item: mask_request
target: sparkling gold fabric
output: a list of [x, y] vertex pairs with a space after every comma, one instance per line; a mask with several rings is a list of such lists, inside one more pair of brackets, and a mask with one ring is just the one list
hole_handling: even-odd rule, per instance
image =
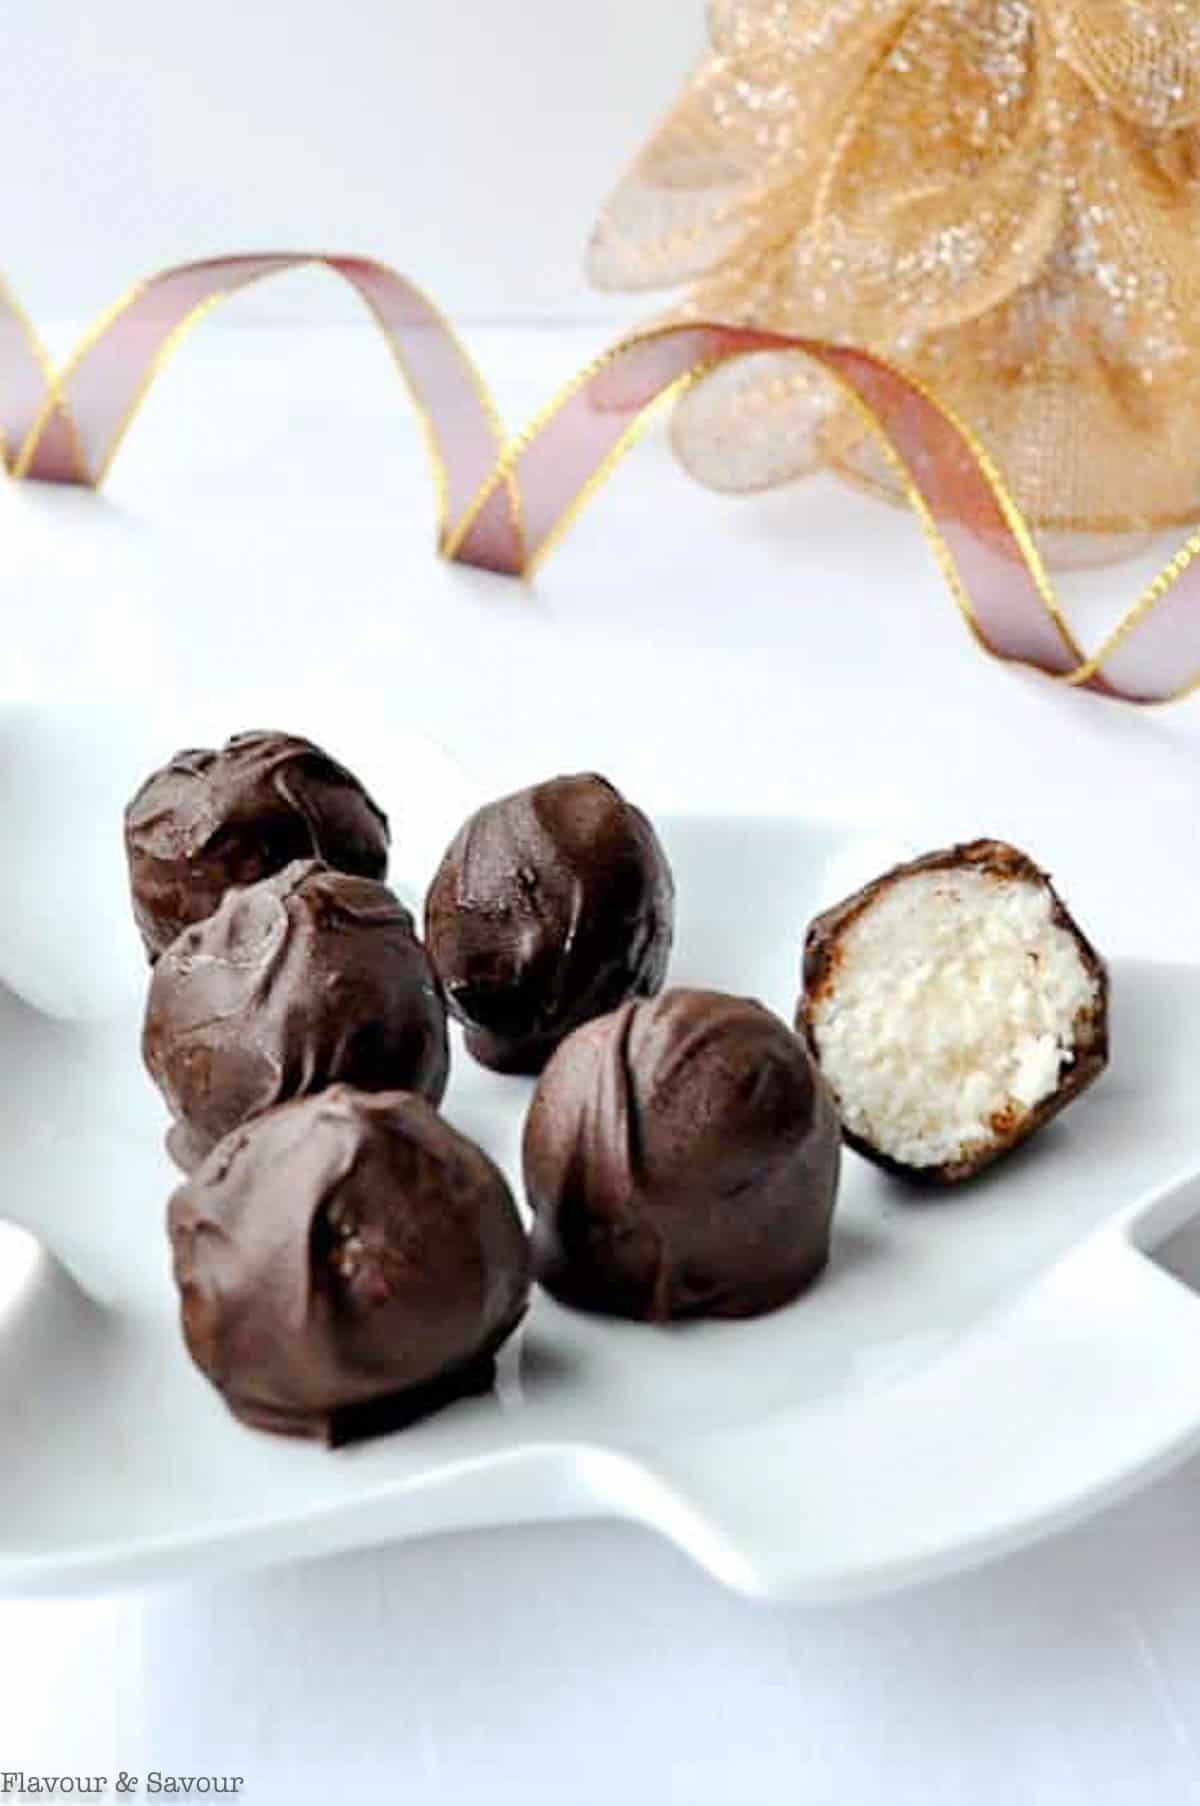
[[[874, 353], [810, 336], [786, 335], [716, 322], [671, 323], [622, 338], [568, 381], [521, 433], [506, 437], [484, 378], [428, 295], [401, 273], [374, 259], [320, 251], [235, 254], [175, 266], [136, 283], [86, 331], [60, 368], [54, 369], [28, 317], [0, 283], [0, 467], [16, 479], [99, 487], [157, 377], [193, 330], [218, 304], [256, 284], [306, 265], [326, 269], [355, 291], [377, 324], [407, 385], [425, 436], [438, 496], [438, 546], [446, 558], [502, 574], [531, 576], [638, 438], [658, 403], [685, 395], [708, 376], [765, 356], [802, 355], [827, 376], [874, 445], [879, 463], [909, 504], [968, 629], [984, 651], [1067, 684], [1142, 705], [1172, 700], [1200, 688], [1200, 531], [1193, 531], [1091, 654], [1072, 631], [1029, 527], [986, 450], [963, 421], [915, 377]], [[339, 448], [350, 473], [360, 449], [351, 441]]]
[[[599, 286], [650, 289], [691, 284], [675, 317], [725, 321], [867, 347], [915, 374], [972, 426], [1030, 522], [1057, 531], [1123, 533], [1197, 520], [1200, 504], [1200, 0], [711, 0], [712, 51], [611, 200], [592, 235], [590, 273]], [[674, 443], [687, 468], [718, 489], [751, 490], [788, 480], [824, 463], [892, 488], [862, 427], [822, 375], [794, 353], [770, 354], [728, 364], [684, 395], [673, 416]]]

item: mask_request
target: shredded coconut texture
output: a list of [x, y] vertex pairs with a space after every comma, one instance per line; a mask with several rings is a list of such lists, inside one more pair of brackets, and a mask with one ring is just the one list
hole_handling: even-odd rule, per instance
[[811, 1009], [810, 1020], [822, 1066], [848, 1128], [886, 1156], [911, 1167], [930, 1167], [958, 1161], [1005, 1136], [1058, 1087], [1061, 1071], [1072, 1056], [1079, 1022], [1098, 1003], [1099, 987], [1071, 934], [1053, 921], [1051, 892], [1044, 885], [965, 870], [914, 874], [894, 881], [841, 932], [833, 978]]

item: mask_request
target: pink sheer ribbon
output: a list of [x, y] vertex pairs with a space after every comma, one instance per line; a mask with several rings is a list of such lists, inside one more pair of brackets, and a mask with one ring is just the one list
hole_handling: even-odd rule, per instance
[[1190, 538], [1094, 654], [1085, 656], [1066, 623], [1026, 523], [974, 435], [924, 388], [881, 359], [845, 346], [713, 324], [665, 327], [638, 333], [614, 346], [567, 386], [522, 435], [507, 441], [483, 379], [430, 299], [400, 274], [369, 258], [269, 252], [180, 265], [137, 285], [86, 334], [61, 370], [54, 372], [17, 304], [0, 290], [0, 428], [10, 474], [33, 481], [100, 485], [153, 379], [186, 334], [221, 298], [302, 264], [323, 266], [347, 281], [366, 305], [392, 349], [425, 431], [439, 493], [439, 548], [449, 558], [505, 574], [527, 575], [535, 568], [641, 430], [653, 406], [719, 363], [758, 351], [796, 349], [823, 366], [862, 413], [899, 478], [967, 625], [987, 652], [1079, 686], [1137, 703], [1165, 702], [1200, 685], [1200, 534]]

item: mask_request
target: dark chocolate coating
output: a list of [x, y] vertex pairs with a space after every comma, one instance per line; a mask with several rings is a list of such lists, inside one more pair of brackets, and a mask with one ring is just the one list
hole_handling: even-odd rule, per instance
[[671, 989], [656, 1000], [632, 1003], [577, 1030], [551, 1059], [537, 1086], [524, 1134], [524, 1176], [533, 1215], [534, 1274], [555, 1296], [582, 1309], [656, 1321], [695, 1316], [738, 1317], [763, 1313], [793, 1300], [826, 1266], [839, 1168], [839, 1124], [830, 1095], [802, 1041], [760, 1003], [711, 992]]
[[501, 1071], [535, 1073], [572, 1029], [633, 997], [654, 995], [662, 986], [673, 934], [674, 890], [668, 863], [649, 820], [603, 778], [587, 774], [555, 779], [493, 802], [470, 818], [453, 841], [433, 881], [426, 903], [426, 939], [452, 1011], [465, 1025], [467, 1047], [481, 1063]]
[[249, 732], [232, 737], [221, 750], [183, 750], [145, 781], [125, 810], [125, 839], [134, 913], [149, 959], [153, 962], [183, 929], [212, 915], [229, 887], [250, 885], [301, 858], [318, 858], [336, 869], [379, 879], [386, 874], [389, 845], [388, 822], [354, 775], [306, 739], [273, 732]]
[[995, 1127], [994, 1139], [965, 1158], [929, 1166], [911, 1166], [897, 1160], [844, 1126], [843, 1139], [853, 1150], [899, 1179], [950, 1186], [972, 1177], [1032, 1136], [1101, 1075], [1108, 1063], [1108, 975], [1105, 963], [1072, 917], [1048, 876], [1029, 856], [1008, 843], [987, 837], [934, 851], [893, 868], [816, 917], [807, 929], [803, 960], [803, 988], [796, 1009], [796, 1025], [819, 1064], [820, 1050], [814, 1027], [814, 1006], [836, 984], [843, 932], [896, 881], [922, 873], [973, 869], [1000, 879], [1034, 883], [1049, 891], [1052, 920], [1072, 936], [1084, 966], [1097, 983], [1097, 1004], [1077, 1024], [1073, 1058], [1064, 1065], [1055, 1091], [1023, 1114]]
[[405, 1092], [366, 1094], [338, 1084], [322, 1094], [283, 1105], [228, 1135], [170, 1201], [168, 1221], [187, 1349], [237, 1417], [254, 1426], [338, 1444], [411, 1420], [454, 1398], [490, 1387], [495, 1353], [526, 1310], [529, 1287], [528, 1244], [506, 1181], [482, 1151], [445, 1123], [425, 1100]]
[[152, 974], [143, 1033], [144, 1061], [177, 1123], [167, 1144], [178, 1165], [190, 1171], [222, 1137], [247, 1120], [294, 1096], [314, 1093], [339, 1080], [368, 1091], [409, 1089], [439, 1104], [449, 1075], [445, 1008], [437, 980], [409, 913], [382, 883], [333, 871], [316, 861], [299, 861], [255, 885], [229, 890], [213, 916], [183, 932], [159, 959]]

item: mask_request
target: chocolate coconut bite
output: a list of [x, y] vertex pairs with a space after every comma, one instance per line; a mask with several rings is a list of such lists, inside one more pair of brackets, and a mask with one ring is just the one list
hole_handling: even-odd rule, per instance
[[316, 861], [299, 861], [255, 885], [229, 890], [212, 917], [189, 928], [163, 953], [153, 969], [143, 1031], [143, 1058], [175, 1121], [167, 1143], [175, 1162], [188, 1172], [231, 1130], [284, 1101], [342, 1081], [366, 1091], [416, 1091], [436, 1105], [444, 1094], [449, 1064], [445, 1009], [437, 980], [409, 913], [385, 886], [374, 880], [333, 871]]
[[654, 995], [662, 986], [673, 933], [674, 891], [668, 863], [649, 820], [602, 777], [588, 774], [557, 778], [486, 805], [467, 821], [448, 850], [430, 888], [426, 905], [426, 939], [452, 1011], [465, 1024], [467, 1049], [484, 1064], [501, 1071], [535, 1073], [572, 1029], [634, 997]]
[[408, 1422], [459, 1397], [487, 1390], [493, 1382], [495, 1352], [525, 1314], [529, 1289], [529, 1247], [505, 1178], [481, 1150], [446, 1124], [425, 1100], [403, 1091], [366, 1094], [338, 1084], [319, 1095], [285, 1104], [228, 1135], [170, 1201], [168, 1220], [184, 1335], [191, 1356], [237, 1417], [253, 1426], [337, 1445]]
[[980, 840], [930, 854], [894, 869], [817, 918], [808, 929], [797, 1025], [806, 1036], [836, 1099], [848, 1144], [897, 1174], [949, 1184], [968, 1178], [1039, 1130], [1099, 1076], [1108, 1061], [1107, 980], [1104, 964], [1072, 918], [1047, 877], [1025, 854], [1000, 841]]
[[800, 1294], [826, 1266], [839, 1169], [840, 1129], [831, 1096], [802, 1040], [760, 1003], [712, 992], [673, 989], [654, 1000], [633, 1002], [576, 1030], [551, 1059], [538, 1083], [524, 1134], [524, 1177], [534, 1220], [532, 1238], [535, 1276], [562, 1301], [586, 1310], [654, 1321], [698, 1317], [745, 1317], [770, 1311]]
[[254, 732], [233, 736], [221, 750], [183, 750], [145, 781], [125, 810], [125, 840], [135, 918], [151, 963], [187, 927], [212, 915], [229, 887], [250, 885], [301, 858], [318, 858], [336, 869], [378, 879], [386, 874], [389, 845], [388, 821], [353, 774], [308, 740], [280, 733]]

